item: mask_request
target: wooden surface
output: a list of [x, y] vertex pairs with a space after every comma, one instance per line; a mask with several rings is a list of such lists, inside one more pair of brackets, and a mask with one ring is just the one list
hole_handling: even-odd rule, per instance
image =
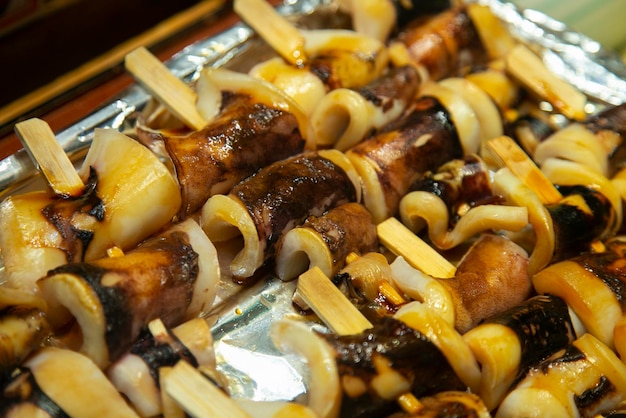
[[[217, 34], [239, 21], [228, 2], [218, 13], [207, 13], [207, 9], [195, 6], [161, 22], [145, 32], [120, 44], [100, 56], [81, 65], [48, 85], [34, 91], [1, 109], [0, 118], [8, 119], [6, 115], [17, 107], [24, 106], [14, 119], [0, 122], [0, 160], [22, 148], [21, 144], [13, 129], [16, 122], [33, 117], [37, 117], [45, 120], [55, 133], [65, 129], [89, 115], [112, 99], [135, 80], [123, 68], [124, 54], [139, 46], [146, 46], [163, 62], [186, 46], [198, 40]], [[60, 81], [66, 88], [59, 92]], [[23, 105], [23, 101], [28, 101], [28, 106]]]

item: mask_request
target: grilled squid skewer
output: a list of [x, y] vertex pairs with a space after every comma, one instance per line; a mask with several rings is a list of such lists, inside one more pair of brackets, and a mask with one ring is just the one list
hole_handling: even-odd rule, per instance
[[136, 410], [143, 416], [155, 416], [162, 413], [159, 372], [162, 367], [168, 367], [172, 366], [182, 359], [194, 366], [214, 370], [216, 366], [212, 336], [207, 322], [201, 318], [194, 318], [170, 330], [163, 326], [161, 320], [154, 320], [148, 326], [148, 331], [135, 342], [128, 352], [106, 370], [106, 374], [117, 390], [125, 395]]
[[88, 357], [71, 350], [49, 347], [40, 350], [25, 362], [20, 370], [3, 389], [3, 400], [0, 404], [0, 412], [4, 416], [42, 416], [65, 417], [69, 416], [81, 418], [113, 416], [118, 417], [138, 418], [137, 413], [131, 408], [98, 367]]
[[216, 286], [219, 279], [219, 267], [215, 248], [195, 221], [190, 219], [172, 227], [162, 234], [151, 238], [135, 249], [123, 255], [104, 258], [88, 263], [67, 264], [51, 271], [38, 282], [43, 298], [47, 303], [50, 322], [57, 331], [75, 322], [75, 327], [81, 337], [78, 349], [103, 368], [121, 356], [139, 336], [141, 329], [154, 319], [159, 318], [168, 326], [173, 326], [198, 315], [210, 307], [216, 293]]
[[587, 330], [591, 334], [611, 349], [616, 349], [621, 356], [626, 355], [626, 346], [615, 347], [614, 333], [623, 317], [624, 313], [621, 302], [624, 296], [623, 273], [620, 267], [623, 263], [623, 257], [612, 251], [584, 254], [574, 258], [553, 264], [534, 275], [533, 282], [535, 289], [540, 293], [548, 293], [561, 297], [577, 315]]
[[523, 380], [509, 393], [500, 405], [495, 416], [497, 418], [525, 416], [526, 417], [563, 416], [578, 417], [591, 417], [616, 409], [626, 398], [626, 365], [608, 348], [588, 332], [550, 358], [530, 370]]
[[358, 176], [345, 156], [338, 150], [327, 150], [314, 153], [307, 153], [272, 164], [235, 186], [228, 195], [217, 195], [210, 198], [202, 209], [202, 227], [213, 242], [225, 241], [239, 237], [243, 237], [243, 247], [230, 264], [231, 271], [235, 277], [244, 278], [250, 277], [266, 261], [275, 254], [275, 245], [282, 235], [303, 222], [309, 216], [319, 216], [331, 208], [345, 203], [359, 201], [360, 191]]
[[77, 262], [104, 257], [109, 248], [116, 246], [126, 251], [168, 224], [180, 207], [181, 200], [176, 181], [167, 168], [152, 152], [136, 141], [119, 132], [109, 129], [96, 129], [91, 147], [79, 172], [87, 186], [80, 195], [67, 198], [51, 195], [47, 192], [35, 192], [9, 197], [0, 204], [0, 243], [8, 284], [13, 287], [36, 293], [38, 289], [35, 282], [49, 270], [69, 262]]
[[378, 242], [375, 225], [369, 212], [360, 204], [351, 202], [332, 209], [319, 217], [309, 216], [303, 224], [289, 231], [281, 237], [276, 246], [275, 268], [277, 276], [282, 280], [289, 280], [296, 277], [313, 266], [319, 267], [325, 275], [331, 277], [344, 266], [346, 257], [351, 253], [363, 254], [378, 249]]
[[456, 130], [448, 112], [436, 99], [426, 97], [418, 100], [406, 116], [386, 130], [364, 141], [347, 151], [346, 155], [354, 165], [364, 184], [364, 204], [372, 214], [377, 223], [396, 213], [400, 200], [408, 191], [412, 183], [427, 171], [434, 170], [450, 159], [462, 156], [462, 150]]
[[521, 378], [529, 369], [568, 345], [585, 332], [577, 318], [562, 299], [549, 295], [532, 297], [519, 305], [487, 320], [464, 334], [463, 339], [481, 365], [482, 374], [479, 393], [489, 410], [494, 410], [506, 395], [516, 380]]
[[324, 96], [317, 105], [311, 115], [310, 126], [310, 135], [314, 138], [317, 145], [322, 148], [332, 147], [344, 151], [350, 148], [374, 132], [400, 116], [411, 104], [416, 94], [421, 80], [416, 70], [410, 66], [404, 66], [391, 69], [380, 77], [369, 84], [361, 87], [351, 89], [343, 88], [334, 89]]

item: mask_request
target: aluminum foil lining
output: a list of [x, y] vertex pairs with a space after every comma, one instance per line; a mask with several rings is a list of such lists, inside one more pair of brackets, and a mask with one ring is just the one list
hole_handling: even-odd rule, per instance
[[[271, 276], [251, 286], [243, 288], [225, 279], [221, 285], [215, 306], [206, 319], [211, 322], [219, 371], [226, 377], [232, 396], [261, 401], [290, 400], [305, 400], [309, 376], [307, 364], [295, 355], [278, 351], [270, 339], [269, 330], [274, 319], [298, 315], [292, 304], [295, 282], [283, 282]], [[513, 36], [539, 53], [548, 67], [600, 103], [615, 104], [626, 102], [626, 67], [617, 54], [604, 49], [600, 44], [579, 33], [571, 31], [564, 24], [536, 11], [518, 9], [515, 5], [497, 0], [477, 0], [493, 9], [496, 15], [509, 25]], [[187, 46], [165, 63], [176, 76], [186, 81], [193, 81], [204, 66], [224, 66], [246, 72], [253, 64], [274, 55], [246, 24], [237, 24], [221, 33]], [[133, 129], [136, 115], [151, 97], [140, 85], [132, 85], [92, 114], [64, 131], [57, 133], [57, 138], [68, 155], [78, 164], [92, 141], [94, 128]], [[348, 21], [337, 17], [337, 4], [332, 0], [286, 0], [278, 9], [281, 14], [308, 28], [325, 27], [339, 27]], [[20, 151], [0, 162], [0, 192], [3, 196], [42, 186], [42, 179], [25, 151]], [[325, 333], [325, 328], [317, 322], [309, 322], [310, 327]]]

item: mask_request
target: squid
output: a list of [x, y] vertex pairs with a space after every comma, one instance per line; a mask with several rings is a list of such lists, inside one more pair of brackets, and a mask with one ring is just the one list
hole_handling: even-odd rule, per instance
[[37, 191], [9, 197], [0, 204], [0, 243], [8, 286], [34, 293], [38, 292], [36, 281], [52, 269], [69, 262], [90, 261], [105, 256], [107, 250], [116, 246], [126, 251], [161, 229], [171, 221], [182, 204], [176, 181], [167, 168], [150, 150], [120, 132], [108, 129], [97, 129], [90, 149], [79, 172], [86, 185], [80, 196], [68, 197], [56, 196], [47, 191]]
[[528, 215], [526, 207], [502, 205], [503, 198], [494, 194], [491, 185], [491, 173], [482, 159], [476, 155], [469, 155], [463, 159], [453, 160], [444, 164], [434, 173], [428, 173], [411, 186], [411, 190], [401, 200], [399, 206], [399, 214], [403, 224], [417, 234], [427, 225], [429, 239], [437, 247], [444, 250], [454, 248], [481, 232], [502, 230], [519, 231], [528, 225]]
[[397, 37], [397, 42], [401, 42], [407, 49], [411, 61], [416, 63], [425, 68], [431, 80], [438, 80], [446, 77], [462, 75], [469, 72], [471, 68], [485, 64], [489, 58], [480, 36], [472, 20], [465, 7], [453, 7], [445, 10], [433, 16], [415, 21], [404, 28]]
[[335, 150], [321, 151], [303, 154], [269, 165], [235, 186], [228, 195], [216, 195], [210, 198], [202, 208], [201, 219], [202, 228], [213, 242], [223, 242], [239, 237], [243, 237], [243, 247], [235, 256], [229, 266], [234, 277], [243, 278], [251, 277], [263, 264], [275, 255], [276, 245], [281, 236], [303, 222], [310, 216], [319, 216], [336, 206], [350, 202], [358, 202], [360, 197], [360, 186], [356, 172], [342, 152]]
[[346, 336], [326, 335], [322, 336], [332, 348], [339, 378], [341, 382], [341, 409], [340, 416], [351, 417], [383, 417], [400, 410], [396, 399], [402, 394], [410, 392], [416, 397], [429, 396], [443, 391], [454, 390], [467, 390], [466, 386], [450, 365], [445, 355], [425, 335], [396, 319], [384, 316], [374, 327], [360, 334]]
[[464, 255], [457, 266], [454, 278], [435, 279], [413, 268], [400, 256], [392, 264], [392, 268], [395, 285], [404, 293], [414, 299], [428, 304], [460, 332], [465, 333], [485, 319], [514, 307], [529, 297], [533, 291], [531, 277], [528, 270], [529, 262], [527, 253], [519, 246], [505, 237], [493, 234], [482, 234]]
[[60, 343], [84, 353], [100, 367], [104, 369], [121, 356], [138, 337], [142, 329], [153, 319], [160, 318], [166, 326], [174, 326], [201, 314], [210, 308], [215, 297], [220, 274], [216, 250], [197, 223], [191, 218], [149, 239], [131, 251], [86, 263], [70, 263], [52, 270], [43, 278], [38, 281], [42, 296], [47, 305], [46, 313]]
[[626, 354], [626, 349], [624, 327], [624, 311], [623, 307], [624, 289], [623, 252], [619, 249], [624, 245], [613, 242], [607, 250], [595, 253], [587, 253], [550, 265], [533, 276], [533, 284], [537, 292], [543, 294], [548, 293], [561, 297], [576, 314], [589, 333], [611, 349], [615, 349], [623, 358]]
[[127, 403], [96, 364], [84, 355], [72, 350], [50, 347], [40, 349], [23, 364], [18, 371], [3, 388], [0, 412], [3, 416], [10, 417], [28, 416], [73, 417], [100, 417], [109, 416], [135, 418], [139, 416]]
[[396, 213], [400, 200], [407, 192], [411, 184], [426, 172], [437, 168], [445, 162], [463, 155], [458, 136], [449, 114], [441, 104], [433, 98], [426, 97], [418, 100], [407, 114], [378, 134], [360, 143], [347, 151], [346, 155], [355, 167], [363, 182], [363, 202], [378, 223]]
[[346, 88], [338, 88], [331, 91], [322, 98], [311, 114], [310, 123], [310, 134], [320, 148], [332, 147], [344, 151], [355, 145], [392, 121], [400, 117], [413, 101], [417, 93], [420, 82], [420, 76], [412, 66], [403, 66], [391, 69], [380, 77], [365, 86], [350, 89]]
[[578, 337], [583, 335], [586, 331], [578, 318], [562, 299], [551, 295], [535, 296], [504, 312], [486, 319], [485, 321], [463, 334], [463, 339], [470, 349], [481, 366], [481, 381], [478, 393], [489, 410], [495, 410], [510, 390], [529, 370], [571, 343]]
[[110, 366], [106, 371], [107, 376], [115, 388], [126, 397], [137, 412], [142, 416], [156, 416], [163, 413], [160, 386], [160, 368], [173, 366], [182, 359], [197, 368], [201, 368], [208, 373], [211, 372], [216, 381], [220, 381], [220, 377], [215, 370], [216, 363], [212, 336], [207, 322], [201, 318], [194, 318], [171, 329], [166, 328], [160, 320], [154, 320], [149, 323], [146, 329], [128, 351]]
[[591, 417], [616, 409], [626, 399], [626, 365], [605, 345], [587, 332], [563, 349], [530, 370], [526, 375], [504, 399], [495, 414], [496, 418], [523, 416], [528, 417], [560, 416], [581, 417]]
[[41, 297], [24, 291], [10, 288], [6, 286], [0, 286], [0, 382], [4, 382], [11, 374], [29, 355], [37, 350], [51, 331], [45, 312], [47, 306]]
[[346, 258], [350, 253], [364, 254], [378, 249], [378, 239], [375, 225], [370, 214], [362, 204], [351, 202], [331, 209], [320, 217], [310, 216], [299, 226], [290, 230], [283, 235], [276, 244], [275, 268], [276, 276], [282, 280], [290, 280], [312, 267], [317, 265], [327, 276], [332, 277], [344, 266]]
[[216, 110], [211, 112], [209, 104], [204, 111], [210, 119], [206, 127], [198, 131], [180, 133], [175, 130], [157, 129], [139, 125], [137, 131], [140, 140], [170, 160], [178, 182], [182, 201], [178, 219], [182, 220], [198, 211], [211, 195], [227, 193], [237, 183], [268, 164], [300, 153], [308, 146], [305, 139], [307, 122], [302, 110], [285, 94], [270, 84], [243, 74], [222, 69], [202, 71], [197, 82], [199, 103], [210, 103]]

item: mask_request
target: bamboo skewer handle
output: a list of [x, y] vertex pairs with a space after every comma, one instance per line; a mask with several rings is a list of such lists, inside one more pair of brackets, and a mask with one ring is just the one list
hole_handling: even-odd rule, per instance
[[37, 118], [34, 118], [15, 124], [15, 132], [33, 161], [47, 181], [50, 186], [56, 194], [64, 196], [75, 196], [80, 194], [84, 188], [84, 184], [79, 176], [72, 163], [59, 143], [49, 125], [43, 120]]
[[351, 335], [358, 334], [374, 326], [361, 313], [341, 292], [318, 267], [314, 267], [299, 276], [297, 287], [301, 297], [322, 320], [322, 321], [338, 335]]
[[196, 106], [197, 96], [194, 90], [177, 77], [156, 57], [143, 47], [139, 47], [125, 56], [125, 68], [161, 103], [173, 114], [187, 125], [196, 130], [202, 129], [207, 123], [197, 110]]
[[264, 0], [235, 0], [233, 6], [236, 13], [251, 27], [280, 55], [291, 64], [300, 66], [305, 64], [307, 59], [304, 47], [304, 38], [297, 28], [296, 28], [282, 16], [268, 3]]
[[487, 144], [493, 155], [500, 164], [505, 166], [527, 186], [536, 193], [543, 204], [551, 204], [559, 202], [562, 198], [562, 196], [552, 183], [545, 176], [525, 152], [509, 137], [505, 136], [490, 139]]
[[389, 218], [377, 225], [377, 230], [379, 238], [382, 244], [395, 254], [404, 258], [414, 267], [431, 276], [439, 278], [451, 278], [455, 276], [456, 272], [456, 267], [429, 245], [416, 235], [396, 218]]
[[239, 405], [208, 379], [203, 376], [199, 371], [185, 361], [181, 360], [167, 373], [162, 383], [167, 394], [172, 398], [187, 412], [195, 417], [232, 418], [251, 418], [249, 414], [242, 410]]

